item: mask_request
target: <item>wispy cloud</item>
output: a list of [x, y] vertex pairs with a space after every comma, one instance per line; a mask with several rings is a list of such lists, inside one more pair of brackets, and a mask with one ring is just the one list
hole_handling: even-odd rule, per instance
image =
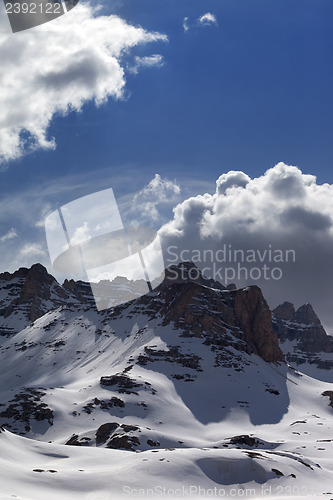
[[183, 28], [185, 32], [186, 32], [193, 28], [201, 26], [218, 26], [218, 23], [217, 18], [213, 13], [209, 12], [207, 12], [196, 19], [195, 21], [191, 22], [190, 21], [188, 17], [185, 17], [183, 21]]
[[2, 243], [17, 237], [18, 236], [16, 230], [13, 228], [12, 227], [9, 231], [2, 236], [0, 238], [0, 242]]
[[[53, 21], [51, 31], [48, 23], [30, 30], [13, 35], [6, 33], [6, 19], [1, 2], [0, 21], [0, 56], [1, 62], [0, 85], [1, 89], [0, 100], [0, 163], [5, 164], [10, 160], [18, 158], [27, 152], [41, 148], [53, 150], [56, 146], [56, 139], [48, 136], [48, 128], [55, 114], [65, 114], [71, 111], [79, 111], [86, 102], [94, 100], [97, 106], [110, 98], [119, 99], [123, 97], [126, 80], [123, 56], [128, 54], [133, 47], [167, 39], [165, 35], [154, 32], [149, 32], [140, 27], [133, 26], [116, 16], [100, 16], [96, 8], [85, 2], [80, 2], [75, 9]], [[136, 71], [143, 67], [161, 64], [161, 58], [155, 55], [137, 61]]]
[[132, 209], [133, 213], [137, 215], [140, 214], [141, 218], [157, 221], [160, 218], [159, 207], [167, 205], [174, 204], [179, 196], [181, 191], [180, 187], [176, 181], [172, 181], [166, 178], [162, 178], [159, 174], [155, 174], [154, 178], [141, 190], [134, 196]]
[[164, 64], [164, 59], [162, 55], [158, 54], [154, 54], [150, 56], [145, 56], [141, 57], [137, 56], [135, 57], [135, 61], [133, 65], [129, 66], [128, 70], [132, 73], [136, 74], [140, 71], [139, 70], [152, 67], [156, 67], [158, 68], [163, 66]]
[[189, 21], [188, 17], [185, 17], [183, 21], [183, 28], [185, 32], [189, 30], [190, 26], [189, 25]]
[[36, 258], [45, 257], [46, 253], [45, 249], [39, 244], [37, 243], [25, 243], [19, 252], [19, 258], [28, 258], [29, 260], [32, 258]]

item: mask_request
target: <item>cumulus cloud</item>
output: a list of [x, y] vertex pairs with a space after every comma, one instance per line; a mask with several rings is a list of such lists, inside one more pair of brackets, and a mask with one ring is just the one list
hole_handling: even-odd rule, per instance
[[0, 238], [0, 242], [2, 243], [17, 237], [18, 236], [16, 230], [13, 228], [12, 227], [9, 231], [2, 236]]
[[185, 17], [183, 21], [183, 28], [186, 33], [190, 28], [192, 28], [200, 26], [211, 26], [213, 25], [218, 26], [218, 24], [217, 19], [215, 15], [209, 12], [208, 12], [198, 17], [194, 22], [190, 22], [188, 17]]
[[139, 214], [141, 219], [156, 221], [161, 217], [158, 209], [160, 206], [173, 204], [176, 202], [181, 190], [176, 181], [172, 181], [166, 178], [161, 178], [160, 174], [155, 174], [154, 178], [140, 191], [134, 196], [133, 200], [132, 213]]
[[[85, 102], [94, 100], [97, 106], [110, 98], [120, 99], [123, 95], [126, 82], [123, 58], [135, 46], [168, 39], [164, 35], [147, 31], [140, 27], [130, 25], [118, 17], [98, 15], [98, 9], [87, 3], [80, 2], [73, 10], [50, 23], [13, 35], [9, 33], [5, 25], [5, 15], [0, 16], [0, 54], [1, 64], [0, 85], [1, 89], [0, 100], [1, 113], [0, 120], [0, 163], [18, 158], [28, 151], [40, 148], [55, 148], [55, 139], [48, 136], [48, 128], [55, 114], [64, 115], [70, 111], [80, 111]], [[137, 70], [145, 66], [161, 65], [161, 60], [157, 54], [137, 62]]]
[[221, 175], [218, 179], [215, 193], [191, 197], [174, 207], [174, 219], [163, 226], [160, 230], [166, 265], [182, 260], [193, 260], [206, 274], [226, 283], [234, 282], [239, 286], [254, 284], [260, 285], [272, 308], [286, 299], [299, 305], [310, 301], [326, 325], [333, 325], [331, 314], [331, 292], [333, 277], [332, 257], [333, 253], [333, 185], [317, 183], [315, 176], [303, 174], [299, 168], [280, 163], [261, 176], [253, 179], [244, 173], [232, 171]]
[[216, 184], [216, 190], [217, 194], [224, 194], [228, 188], [237, 187], [245, 187], [250, 180], [250, 177], [244, 173], [240, 171], [229, 171], [227, 174], [223, 174], [217, 179]]

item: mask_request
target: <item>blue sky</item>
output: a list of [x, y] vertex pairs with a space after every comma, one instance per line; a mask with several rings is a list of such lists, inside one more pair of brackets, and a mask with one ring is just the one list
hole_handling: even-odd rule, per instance
[[[156, 229], [173, 217], [172, 209], [175, 204], [190, 197], [214, 192], [216, 179], [230, 170], [242, 171], [252, 178], [258, 178], [279, 162], [298, 166], [304, 174], [316, 175], [318, 184], [333, 183], [332, 163], [333, 83], [333, 34], [332, 25], [333, 5], [331, 0], [145, 0], [120, 0], [113, 2], [101, 2], [102, 9], [94, 15], [80, 12], [79, 6], [41, 31], [37, 28], [13, 35], [9, 32], [4, 12], [0, 10], [2, 75], [0, 84], [11, 99], [9, 119], [3, 118], [4, 132], [10, 130], [10, 119], [21, 130], [20, 140], [32, 138], [26, 130], [30, 122], [45, 134], [33, 151], [8, 149], [7, 159], [0, 164], [0, 239], [2, 254], [2, 270], [12, 270], [20, 265], [29, 265], [38, 260], [47, 263], [43, 218], [48, 212], [67, 202], [100, 189], [112, 187], [119, 203], [129, 204], [158, 175], [180, 186], [180, 194], [162, 200], [159, 217], [153, 220]], [[114, 45], [118, 36], [112, 25], [99, 29], [95, 19], [102, 15], [114, 15], [126, 21], [121, 30], [124, 41], [132, 26], [138, 39], [116, 53], [116, 48], [103, 68], [108, 35]], [[95, 68], [91, 57], [78, 75], [73, 57], [77, 53], [84, 63], [85, 53], [93, 54], [99, 49]], [[35, 52], [31, 49], [29, 66], [24, 69], [19, 48], [27, 49], [27, 39], [35, 45]], [[108, 76], [108, 99], [96, 106], [94, 99]], [[75, 96], [66, 98], [73, 90], [71, 78], [75, 79], [81, 102], [75, 105]], [[105, 39], [89, 42], [89, 28]], [[215, 18], [214, 22], [200, 22], [200, 17], [208, 13]], [[73, 45], [71, 54], [61, 38], [68, 37]], [[107, 65], [115, 62], [118, 72], [108, 74]], [[40, 99], [40, 114], [28, 100]], [[86, 16], [87, 34], [79, 16]], [[63, 113], [68, 103], [77, 110]], [[57, 97], [60, 103], [52, 110], [50, 105]], [[16, 105], [22, 121], [12, 112]], [[22, 99], [22, 89], [32, 94]], [[50, 57], [48, 42], [55, 47]], [[8, 133], [0, 146], [4, 151]], [[34, 92], [46, 87], [44, 94]], [[140, 26], [147, 34], [138, 33]], [[29, 80], [30, 67], [34, 80]], [[122, 89], [117, 95], [116, 85]], [[55, 146], [49, 147], [53, 137]], [[12, 59], [6, 59], [9, 50]]]
[[[2, 179], [8, 189], [43, 180], [47, 182], [71, 174], [109, 167], [111, 183], [113, 170], [127, 165], [144, 172], [142, 179], [148, 181], [155, 172], [173, 177], [181, 173], [187, 177], [189, 169], [194, 178], [214, 181], [225, 170], [244, 170], [250, 175], [258, 175], [279, 161], [297, 165], [305, 172], [317, 173], [318, 180], [331, 182], [332, 149], [331, 145], [333, 69], [331, 61], [333, 41], [331, 25], [333, 7], [330, 1], [237, 1], [184, 1], [148, 0], [140, 2], [128, 0], [115, 3], [112, 10], [104, 3], [105, 13], [112, 12], [125, 18], [129, 23], [166, 34], [169, 41], [135, 48], [130, 55], [163, 54], [163, 67], [146, 69], [135, 75], [128, 75], [124, 101], [111, 100], [97, 109], [93, 103], [87, 103], [80, 114], [72, 113], [65, 117], [54, 117], [48, 131], [49, 136], [56, 137], [56, 151], [39, 151], [10, 164]], [[219, 26], [194, 26], [186, 34], [181, 26], [186, 15], [192, 23], [205, 12], [214, 12]]]

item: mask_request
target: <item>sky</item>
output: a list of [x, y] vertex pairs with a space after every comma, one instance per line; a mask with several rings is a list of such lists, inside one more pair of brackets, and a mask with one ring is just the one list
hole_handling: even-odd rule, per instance
[[222, 249], [224, 244], [240, 250], [295, 250], [296, 262], [282, 262], [283, 279], [239, 279], [239, 284], [260, 284], [272, 307], [285, 300], [296, 303], [311, 302], [326, 325], [333, 325], [330, 314], [333, 207], [332, 203], [333, 33], [331, 26], [333, 7], [331, 0], [144, 0], [81, 2], [68, 13], [50, 23], [18, 33], [12, 34], [2, 3], [0, 10], [0, 229], [1, 271], [9, 271], [41, 261], [52, 272], [45, 235], [44, 217], [64, 204], [100, 190], [112, 188], [124, 221], [150, 225], [159, 231], [166, 263], [176, 259], [167, 249], [176, 245], [178, 258], [182, 249]]

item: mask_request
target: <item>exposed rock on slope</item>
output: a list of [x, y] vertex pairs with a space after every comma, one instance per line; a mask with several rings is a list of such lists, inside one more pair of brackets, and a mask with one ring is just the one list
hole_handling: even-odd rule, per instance
[[332, 408], [333, 406], [333, 391], [325, 391], [321, 394], [324, 396], [330, 397], [329, 398], [329, 404]]
[[246, 342], [252, 348], [254, 353], [260, 355], [265, 361], [272, 362], [281, 361], [285, 358], [279, 346], [277, 336], [272, 327], [272, 316], [267, 303], [264, 298], [260, 289], [256, 285], [235, 291], [234, 306], [236, 319], [241, 329], [244, 333]]
[[[192, 263], [182, 263], [178, 266], [173, 266], [166, 271], [166, 277], [159, 289], [159, 302], [155, 303], [149, 295], [141, 299], [151, 309], [155, 309], [164, 319], [164, 324], [174, 322], [177, 327], [183, 328], [188, 336], [204, 337], [207, 343], [219, 347], [233, 346], [238, 350], [242, 350], [250, 354], [257, 354], [269, 362], [277, 362], [285, 360], [283, 354], [279, 347], [276, 333], [272, 327], [272, 319], [270, 310], [258, 286], [251, 286], [237, 290], [228, 290], [219, 283], [205, 278]], [[191, 275], [196, 276], [195, 281], [191, 280]]]
[[318, 317], [310, 304], [303, 305], [296, 311], [292, 303], [285, 302], [273, 310], [273, 326], [278, 335], [281, 345], [282, 350], [284, 350], [287, 361], [298, 365], [307, 362], [320, 368], [333, 369], [333, 361], [328, 359], [323, 359], [322, 353], [333, 353], [333, 337], [327, 335]]
[[71, 296], [65, 289], [58, 284], [54, 277], [50, 275], [44, 267], [40, 264], [35, 264], [30, 269], [22, 268], [12, 274], [7, 272], [0, 274], [0, 288], [1, 292], [0, 301], [0, 318], [2, 317], [0, 328], [0, 335], [14, 334], [49, 311], [70, 302]]

